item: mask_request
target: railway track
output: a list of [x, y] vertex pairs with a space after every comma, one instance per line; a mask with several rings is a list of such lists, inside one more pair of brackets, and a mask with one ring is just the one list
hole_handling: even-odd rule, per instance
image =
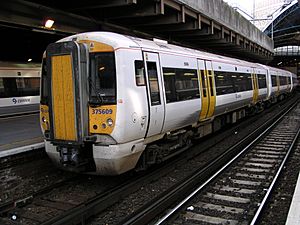
[[[113, 204], [123, 197], [137, 189], [145, 182], [150, 179], [154, 179], [160, 175], [161, 175], [162, 170], [155, 170], [144, 176], [142, 173], [137, 176], [126, 175], [118, 177], [118, 184], [115, 183], [111, 186], [97, 192], [96, 193], [97, 188], [91, 187], [98, 184], [99, 180], [94, 182], [88, 182], [85, 178], [80, 180], [74, 176], [73, 178], [47, 188], [25, 198], [16, 201], [13, 203], [19, 203], [22, 207], [9, 212], [7, 211], [12, 204], [7, 204], [2, 206], [2, 211], [8, 214], [10, 218], [14, 218], [19, 224], [42, 224], [46, 225], [59, 224], [77, 224], [85, 221], [90, 217]], [[163, 169], [165, 174], [171, 171], [173, 165], [168, 165]], [[75, 187], [85, 182], [87, 184], [85, 189]], [[9, 218], [3, 218], [0, 222], [4, 224], [9, 221]], [[73, 184], [65, 184], [68, 182], [73, 182]]]
[[[158, 198], [122, 222], [121, 224], [146, 224], [162, 211], [161, 209], [166, 209], [168, 212], [154, 223], [157, 224], [167, 223], [172, 224], [193, 224], [197, 223], [204, 224], [255, 224], [261, 212], [288, 157], [290, 152], [293, 148], [299, 135], [300, 116], [300, 105], [298, 104], [296, 108], [284, 114], [271, 125], [266, 128], [263, 132], [260, 130], [250, 135], [252, 140], [243, 150], [238, 153], [234, 150], [243, 143], [236, 145], [216, 160], [203, 170], [200, 170], [184, 182], [160, 195]], [[222, 161], [226, 161], [233, 157], [229, 162], [210, 177], [206, 177], [208, 173], [215, 170]], [[181, 198], [188, 191], [189, 194], [179, 203], [170, 209], [169, 206], [177, 199]], [[198, 181], [198, 188], [193, 188]]]
[[[133, 192], [146, 183], [151, 183], [151, 180], [155, 180], [167, 174], [171, 174], [174, 169], [173, 164], [179, 163], [182, 159], [178, 158], [159, 169], [135, 176], [132, 179], [124, 178], [128, 182], [119, 183], [119, 185], [112, 185], [108, 190], [99, 190], [103, 181], [98, 181], [86, 185], [94, 186], [96, 187], [90, 189], [88, 186], [85, 190], [83, 187], [86, 187], [78, 182], [74, 182], [72, 186], [71, 185], [60, 188], [56, 188], [50, 193], [44, 193], [33, 198], [27, 202], [31, 204], [26, 204], [22, 208], [10, 211], [10, 215], [17, 215], [17, 224], [67, 224], [84, 223], [92, 216], [96, 215], [111, 205], [115, 204], [116, 202]], [[220, 134], [219, 141], [226, 139], [227, 136]], [[216, 144], [216, 139], [207, 146], [208, 148]], [[229, 133], [231, 133], [240, 126], [235, 126]], [[76, 187], [82, 185], [81, 190], [77, 190]], [[251, 124], [251, 117], [247, 122]], [[86, 193], [82, 193], [82, 189], [86, 191]], [[64, 198], [60, 197], [65, 194]], [[6, 221], [5, 218], [1, 222]], [[189, 152], [189, 157], [192, 152]]]
[[25, 196], [20, 197], [16, 199], [0, 204], [0, 215], [3, 216], [9, 212], [10, 211], [12, 212], [9, 214], [15, 214], [15, 213], [11, 211], [14, 210], [17, 208], [19, 208], [29, 204], [33, 201], [33, 199], [38, 197], [44, 194], [45, 193], [49, 192], [54, 189], [64, 186], [67, 183], [79, 177], [78, 175], [74, 174], [74, 175], [63, 180], [52, 184], [52, 185], [46, 187], [30, 193], [30, 192]]

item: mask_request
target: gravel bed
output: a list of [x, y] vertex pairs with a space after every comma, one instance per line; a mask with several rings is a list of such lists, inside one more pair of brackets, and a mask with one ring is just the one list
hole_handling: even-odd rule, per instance
[[6, 202], [24, 197], [29, 195], [48, 186], [52, 185], [61, 181], [69, 177], [74, 176], [74, 174], [66, 172], [59, 170], [53, 166], [49, 159], [44, 158], [38, 160], [27, 162], [23, 164], [18, 165], [0, 170], [0, 205]]
[[[240, 139], [259, 127], [259, 125], [276, 114], [280, 110], [280, 106], [278, 105], [273, 107], [271, 111], [265, 112], [248, 119], [253, 119], [254, 117], [255, 122], [245, 128], [245, 127], [237, 129], [231, 130], [232, 135], [225, 140], [213, 147], [209, 149], [209, 152], [204, 152], [194, 157], [190, 158], [187, 162], [174, 165], [174, 169], [171, 173], [151, 181], [141, 186], [139, 190], [123, 199], [123, 200], [104, 211], [93, 219], [89, 224], [93, 225], [106, 224], [122, 224], [122, 221], [128, 216], [146, 203], [171, 187], [179, 181], [191, 174], [197, 169], [204, 166], [210, 159], [214, 158]], [[185, 153], [180, 155], [179, 157], [188, 157], [189, 151], [196, 151], [201, 152], [202, 148], [207, 144], [204, 140], [201, 143], [194, 146]], [[214, 139], [207, 141], [210, 142]]]
[[300, 141], [298, 138], [297, 148], [292, 151], [290, 156], [279, 178], [274, 190], [271, 195], [269, 203], [264, 210], [261, 219], [258, 224], [267, 225], [273, 224], [280, 225], [284, 225], [288, 214], [290, 205], [292, 200], [294, 191], [297, 181], [300, 169]]

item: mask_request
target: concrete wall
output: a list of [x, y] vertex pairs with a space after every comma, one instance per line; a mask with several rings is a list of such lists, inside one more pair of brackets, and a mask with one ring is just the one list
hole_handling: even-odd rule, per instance
[[263, 33], [250, 22], [242, 16], [235, 10], [226, 3], [221, 0], [176, 0], [194, 9], [204, 15], [205, 15], [211, 19], [214, 20], [237, 33], [247, 38], [253, 42], [259, 45], [272, 52], [274, 48], [274, 44], [273, 40]]

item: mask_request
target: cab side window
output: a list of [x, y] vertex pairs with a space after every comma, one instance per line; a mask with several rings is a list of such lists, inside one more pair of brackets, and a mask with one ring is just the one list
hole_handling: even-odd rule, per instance
[[147, 68], [149, 83], [151, 98], [151, 105], [159, 105], [161, 104], [159, 87], [158, 80], [157, 69], [156, 62], [147, 62]]
[[139, 86], [145, 86], [146, 82], [145, 84], [145, 73], [144, 62], [141, 60], [135, 60], [135, 73], [136, 85]]

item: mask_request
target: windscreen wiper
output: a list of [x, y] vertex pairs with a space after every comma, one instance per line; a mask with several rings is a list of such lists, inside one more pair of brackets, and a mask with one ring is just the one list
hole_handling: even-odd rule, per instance
[[[104, 101], [102, 95], [101, 97], [101, 93], [97, 91], [95, 84], [93, 83], [91, 77], [88, 78], [90, 86], [92, 87], [93, 91], [96, 95], [96, 97], [98, 101], [98, 103], [96, 104], [102, 105]], [[94, 104], [96, 103], [90, 101], [89, 103]]]

